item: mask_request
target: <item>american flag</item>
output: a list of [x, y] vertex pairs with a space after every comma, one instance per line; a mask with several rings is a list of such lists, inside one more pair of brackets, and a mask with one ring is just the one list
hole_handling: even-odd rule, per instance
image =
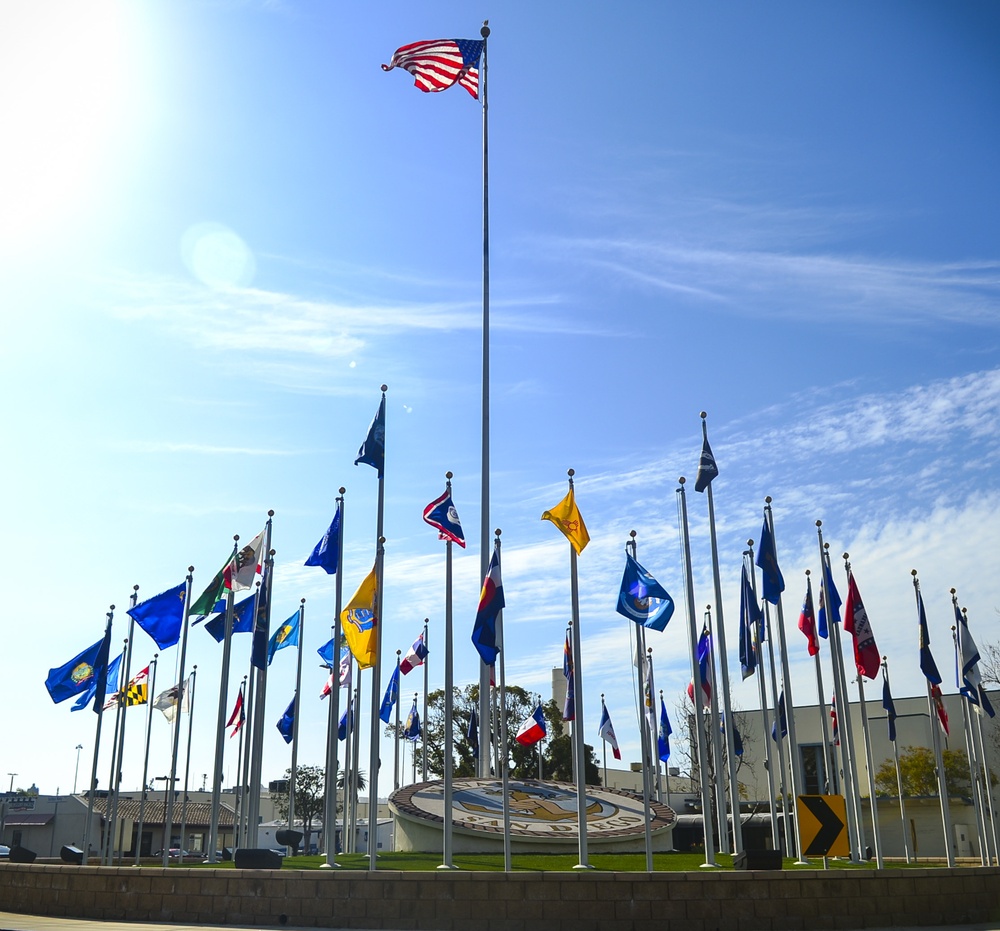
[[415, 86], [424, 92], [437, 92], [445, 90], [457, 83], [464, 87], [474, 98], [478, 99], [479, 81], [478, 65], [484, 44], [483, 40], [439, 39], [412, 43], [401, 47], [395, 51], [388, 64], [380, 65], [385, 72], [397, 67], [405, 69], [415, 77]]

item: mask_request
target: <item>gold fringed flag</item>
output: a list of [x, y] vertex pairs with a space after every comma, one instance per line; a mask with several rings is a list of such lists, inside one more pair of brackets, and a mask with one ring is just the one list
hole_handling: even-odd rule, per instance
[[574, 489], [571, 487], [563, 500], [551, 510], [545, 510], [540, 519], [552, 521], [567, 538], [579, 556], [590, 540], [588, 531], [575, 501]]
[[377, 631], [377, 620], [375, 613], [377, 594], [376, 574], [374, 567], [364, 580], [341, 614], [341, 621], [345, 639], [360, 668], [365, 669], [374, 666], [376, 661]]

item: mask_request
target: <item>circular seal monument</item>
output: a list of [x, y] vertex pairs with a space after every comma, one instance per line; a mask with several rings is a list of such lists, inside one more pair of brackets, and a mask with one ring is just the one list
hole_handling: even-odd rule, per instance
[[[511, 851], [565, 853], [576, 849], [579, 841], [577, 794], [574, 783], [508, 780]], [[503, 850], [504, 822], [502, 782], [494, 779], [458, 778], [452, 781], [452, 814], [453, 848], [456, 852], [497, 852]], [[599, 853], [640, 852], [644, 850], [646, 817], [642, 798], [626, 791], [596, 786], [586, 786], [587, 844]], [[443, 781], [437, 780], [405, 786], [392, 794], [388, 802], [396, 823], [395, 850], [431, 852], [441, 850], [445, 811]], [[649, 821], [654, 851], [671, 850], [675, 813], [665, 805], [650, 801]]]

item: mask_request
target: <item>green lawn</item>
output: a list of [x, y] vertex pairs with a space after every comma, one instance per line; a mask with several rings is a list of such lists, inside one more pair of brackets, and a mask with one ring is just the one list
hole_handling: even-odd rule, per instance
[[[440, 853], [386, 852], [377, 856], [378, 869], [405, 871], [435, 871], [443, 861]], [[572, 871], [578, 860], [577, 855], [549, 854], [517, 854], [512, 857], [513, 871]], [[635, 854], [598, 854], [590, 856], [590, 864], [595, 870], [614, 872], [646, 872], [645, 854]], [[704, 855], [685, 853], [658, 853], [653, 856], [653, 871], [701, 871]], [[503, 854], [458, 854], [453, 857], [453, 865], [458, 869], [470, 871], [504, 871]], [[324, 856], [298, 856], [284, 858], [283, 867], [289, 869], [319, 869], [325, 861]], [[368, 854], [340, 854], [336, 860], [342, 869], [369, 870]], [[875, 862], [857, 864], [832, 858], [828, 863], [830, 869], [875, 869]], [[823, 869], [822, 859], [813, 859], [807, 867], [797, 866], [794, 859], [787, 858], [783, 862], [783, 869]], [[716, 858], [717, 867], [725, 870], [732, 869], [733, 856], [718, 854]], [[231, 869], [232, 861], [214, 865]], [[891, 863], [888, 867], [907, 867], [906, 863]], [[928, 862], [924, 861], [913, 866], [928, 867]]]

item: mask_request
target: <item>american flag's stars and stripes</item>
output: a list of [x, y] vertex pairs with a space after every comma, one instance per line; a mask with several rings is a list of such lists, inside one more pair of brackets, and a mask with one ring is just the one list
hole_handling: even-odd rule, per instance
[[447, 39], [412, 42], [396, 50], [388, 63], [381, 66], [384, 71], [402, 68], [414, 76], [416, 87], [424, 92], [437, 92], [445, 90], [458, 83], [477, 99], [479, 91], [479, 72], [478, 67], [484, 44], [483, 40]]

